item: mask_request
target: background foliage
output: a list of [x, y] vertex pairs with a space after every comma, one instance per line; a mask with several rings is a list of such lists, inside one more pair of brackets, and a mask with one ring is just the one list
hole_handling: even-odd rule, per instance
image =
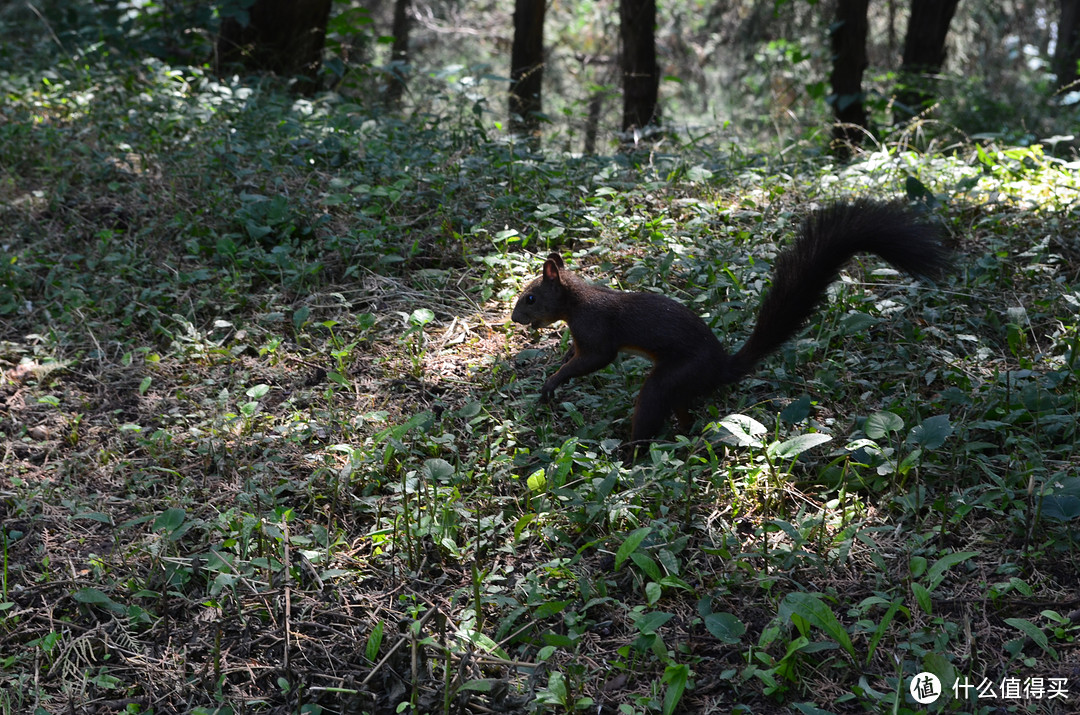
[[[921, 670], [941, 677], [946, 712], [1071, 712], [1077, 696], [1077, 346], [1077, 165], [1067, 133], [1075, 109], [1046, 99], [1047, 5], [1035, 3], [1007, 17], [987, 4], [965, 3], [940, 108], [842, 166], [828, 158], [820, 81], [824, 3], [674, 5], [662, 20], [673, 81], [663, 91], [673, 133], [644, 152], [577, 157], [584, 86], [609, 83], [602, 66], [564, 58], [611, 53], [605, 5], [553, 6], [553, 127], [544, 152], [530, 152], [501, 133], [505, 7], [421, 6], [413, 83], [402, 113], [378, 105], [384, 10], [336, 5], [327, 68], [336, 90], [298, 99], [283, 78], [211, 76], [206, 66], [216, 22], [233, 4], [56, 3], [0, 9], [0, 507], [0, 712], [622, 712], [917, 712], [907, 684]], [[565, 350], [564, 339], [505, 325], [511, 301], [546, 251], [559, 250], [588, 277], [629, 289], [662, 291], [695, 307], [732, 348], [748, 334], [773, 258], [810, 206], [854, 195], [913, 197], [947, 233], [956, 265], [936, 286], [911, 281], [868, 259], [849, 268], [809, 327], [745, 383], [702, 404], [693, 427], [633, 462], [619, 447], [645, 366], [633, 358], [573, 384], [550, 410], [536, 405], [538, 389]], [[1018, 698], [952, 698], [952, 682], [1028, 685]], [[876, 48], [873, 62], [885, 78], [893, 53]], [[1071, 700], [1048, 697], [1063, 678]]]

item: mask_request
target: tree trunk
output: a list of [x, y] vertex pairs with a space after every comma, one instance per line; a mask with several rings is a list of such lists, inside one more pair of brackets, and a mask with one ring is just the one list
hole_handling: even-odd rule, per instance
[[911, 0], [911, 12], [905, 39], [902, 63], [894, 107], [894, 121], [906, 121], [920, 112], [934, 100], [935, 75], [940, 72], [946, 57], [945, 42], [949, 26], [959, 0]]
[[546, 0], [515, 0], [515, 8], [513, 16], [514, 32], [510, 72], [511, 82], [509, 98], [510, 127], [512, 133], [528, 135], [535, 143], [539, 138], [542, 104], [543, 56], [543, 28], [546, 9]]
[[656, 56], [655, 36], [656, 10], [655, 0], [620, 0], [620, 34], [622, 42], [623, 91], [624, 95], [622, 127], [623, 131], [639, 130], [660, 124], [658, 100], [659, 73]]
[[408, 13], [410, 6], [410, 0], [395, 0], [392, 31], [393, 41], [391, 52], [390, 74], [386, 94], [387, 103], [395, 107], [400, 105], [402, 96], [406, 87], [406, 67], [408, 63], [408, 51], [410, 24]]
[[231, 65], [239, 64], [248, 71], [268, 71], [283, 76], [295, 76], [300, 78], [297, 87], [301, 92], [310, 93], [317, 88], [331, 0], [256, 0], [245, 14], [237, 14], [223, 19], [216, 47], [216, 70], [221, 74]]
[[837, 17], [832, 32], [833, 68], [830, 78], [832, 93], [829, 100], [837, 117], [833, 132], [835, 152], [846, 159], [852, 149], [862, 143], [867, 122], [867, 116], [863, 102], [862, 78], [867, 65], [866, 45], [868, 0], [839, 0], [837, 6]]
[[1058, 38], [1053, 60], [1052, 68], [1056, 75], [1058, 89], [1064, 89], [1077, 80], [1077, 66], [1080, 59], [1080, 0], [1060, 0], [1061, 12], [1058, 25]]
[[590, 97], [588, 103], [587, 117], [584, 134], [583, 154], [592, 155], [596, 153], [596, 145], [598, 136], [600, 119], [606, 94], [606, 90], [601, 88], [593, 92]]

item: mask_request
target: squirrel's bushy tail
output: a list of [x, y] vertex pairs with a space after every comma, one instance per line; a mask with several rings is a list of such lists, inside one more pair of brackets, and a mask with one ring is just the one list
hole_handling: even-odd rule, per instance
[[857, 200], [830, 206], [815, 212], [807, 218], [795, 243], [778, 254], [774, 264], [772, 285], [763, 298], [754, 330], [742, 348], [732, 356], [729, 366], [729, 381], [738, 380], [753, 368], [758, 361], [778, 348], [800, 328], [845, 263], [854, 255], [860, 253], [875, 253], [897, 269], [915, 275], [932, 275], [945, 265], [947, 253], [941, 242], [938, 227], [919, 219], [904, 203]]

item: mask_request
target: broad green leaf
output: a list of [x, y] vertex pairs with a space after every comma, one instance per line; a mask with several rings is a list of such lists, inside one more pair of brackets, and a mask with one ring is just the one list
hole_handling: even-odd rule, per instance
[[673, 614], [664, 612], [654, 611], [645, 614], [639, 618], [635, 623], [636, 628], [644, 635], [653, 634], [673, 617]]
[[725, 643], [734, 644], [739, 643], [747, 627], [736, 617], [732, 613], [720, 612], [708, 614], [704, 619], [704, 624], [709, 633]]
[[929, 590], [919, 583], [911, 583], [911, 589], [913, 594], [920, 609], [927, 615], [932, 615], [932, 601]]
[[973, 557], [979, 555], [979, 552], [973, 551], [959, 552], [946, 555], [933, 564], [928, 570], [926, 579], [929, 590], [934, 590], [944, 580], [944, 574], [948, 569]]
[[1019, 618], [1006, 618], [1003, 622], [1020, 630], [1048, 654], [1055, 658], [1057, 657], [1056, 651], [1050, 646], [1046, 633], [1039, 627], [1027, 620]]
[[542, 604], [535, 609], [534, 616], [537, 620], [542, 620], [562, 612], [572, 601], [566, 600], [549, 601]]
[[[521, 534], [527, 526], [537, 518], [537, 514], [534, 512], [529, 512], [522, 515], [516, 522], [514, 528], [514, 540], [516, 541], [520, 540]], [[530, 484], [530, 489], [532, 488]]]
[[869, 643], [866, 664], [871, 663], [878, 644], [888, 629], [897, 612], [903, 607], [901, 599], [898, 598], [892, 602], [879, 622]]
[[799, 435], [776, 445], [771, 445], [769, 450], [772, 455], [778, 458], [787, 460], [793, 459], [803, 452], [811, 448], [832, 440], [831, 436], [821, 433], [808, 433]]
[[455, 472], [454, 467], [445, 460], [438, 458], [425, 460], [422, 471], [425, 477], [430, 480], [448, 481], [454, 476]]
[[365, 648], [365, 655], [368, 661], [374, 663], [380, 649], [384, 633], [384, 623], [381, 619], [373, 628], [367, 640]]
[[1060, 521], [1071, 521], [1080, 519], [1080, 477], [1068, 477], [1054, 480], [1054, 493], [1043, 496], [1041, 507], [1042, 516]]
[[792, 615], [797, 615], [822, 631], [836, 642], [854, 659], [855, 655], [854, 647], [846, 631], [836, 618], [830, 607], [816, 594], [801, 592], [793, 592], [784, 597], [779, 609], [781, 619], [790, 619]]
[[662, 572], [655, 560], [645, 553], [634, 551], [629, 556], [634, 563], [640, 569], [648, 576], [655, 581], [659, 581], [662, 577]]
[[186, 512], [183, 508], [174, 508], [167, 509], [159, 514], [154, 523], [154, 530], [170, 533], [179, 528], [186, 518]]
[[847, 335], [856, 335], [864, 333], [871, 327], [881, 322], [881, 319], [866, 313], [857, 312], [845, 315], [840, 324], [842, 334]]
[[434, 320], [435, 316], [434, 312], [426, 308], [419, 308], [412, 313], [409, 317], [410, 322], [415, 325], [422, 326]]
[[527, 478], [527, 485], [530, 490], [534, 492], [543, 491], [546, 485], [546, 477], [543, 469], [538, 469]]
[[760, 436], [766, 434], [767, 430], [761, 423], [747, 416], [739, 414], [732, 414], [721, 419], [718, 424], [727, 430], [739, 446], [749, 446], [758, 447], [762, 444]]
[[73, 599], [77, 602], [85, 604], [99, 606], [115, 613], [125, 613], [126, 609], [118, 603], [114, 601], [101, 591], [94, 588], [84, 588], [76, 591], [72, 594]]
[[689, 665], [683, 664], [671, 664], [666, 667], [661, 681], [668, 685], [665, 692], [663, 710], [664, 715], [670, 715], [674, 713], [688, 684], [690, 673]]
[[934, 450], [942, 446], [953, 430], [948, 415], [938, 415], [924, 420], [910, 431], [911, 441], [926, 450]]
[[812, 402], [808, 395], [804, 395], [787, 405], [780, 413], [780, 419], [788, 424], [796, 424], [806, 419], [809, 415]]
[[618, 570], [623, 562], [628, 558], [630, 554], [637, 550], [642, 541], [648, 536], [651, 531], [651, 527], [641, 527], [632, 532], [624, 541], [620, 546], [616, 553], [615, 560], [615, 569]]
[[459, 687], [457, 691], [491, 692], [497, 683], [504, 682], [494, 679], [474, 679], [466, 682]]
[[900, 431], [903, 427], [903, 420], [896, 414], [889, 412], [877, 412], [867, 418], [863, 430], [870, 439], [878, 440], [890, 433], [894, 433]]

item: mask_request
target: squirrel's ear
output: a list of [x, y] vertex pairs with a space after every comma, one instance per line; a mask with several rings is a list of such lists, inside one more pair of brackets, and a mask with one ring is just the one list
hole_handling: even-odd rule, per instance
[[545, 281], [559, 281], [559, 271], [563, 264], [561, 258], [555, 253], [544, 262], [542, 276]]

